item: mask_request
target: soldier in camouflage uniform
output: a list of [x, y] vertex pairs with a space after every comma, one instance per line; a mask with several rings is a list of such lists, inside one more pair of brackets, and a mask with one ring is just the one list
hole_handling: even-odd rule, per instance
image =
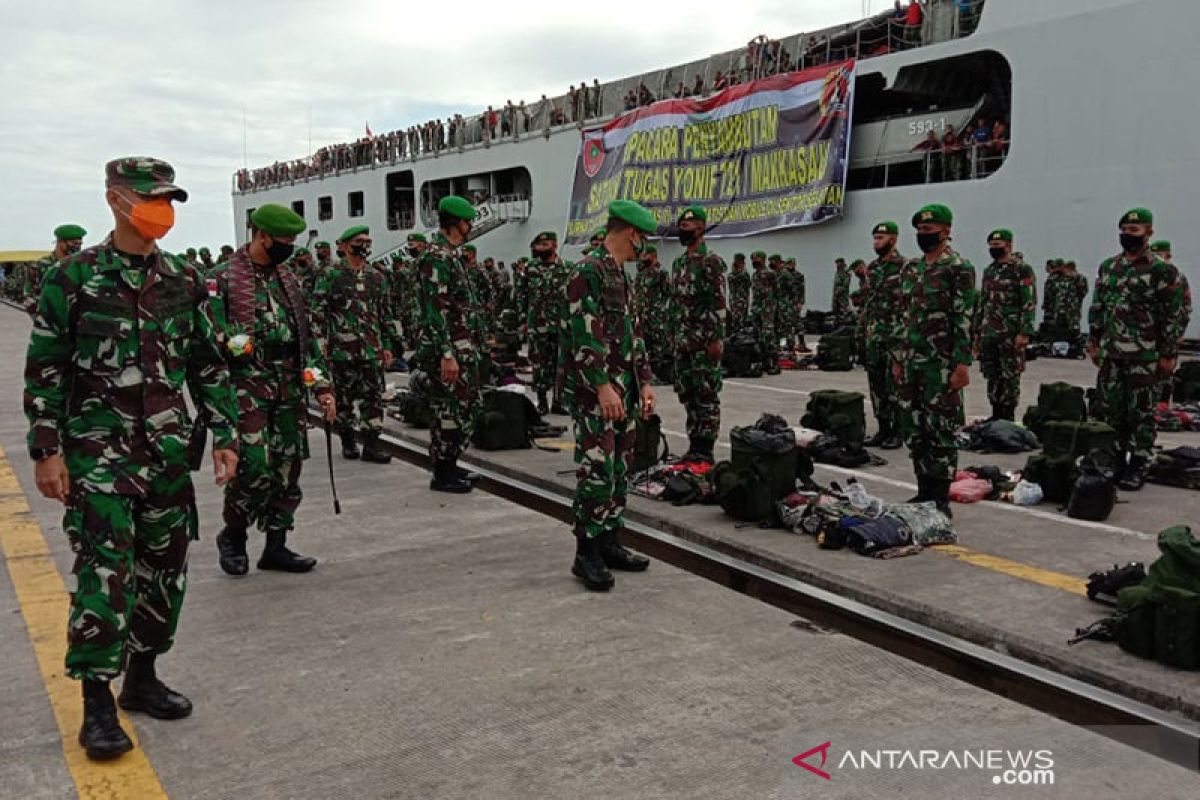
[[672, 293], [670, 305], [670, 320], [675, 368], [674, 387], [679, 400], [685, 409], [689, 449], [683, 459], [712, 463], [714, 446], [720, 431], [720, 392], [722, 388], [721, 366], [725, 333], [726, 302], [725, 291], [725, 263], [718, 254], [709, 251], [704, 241], [707, 213], [701, 206], [691, 206], [684, 210], [678, 220], [679, 239], [686, 251], [672, 264]]
[[851, 301], [851, 285], [852, 273], [844, 258], [837, 258], [835, 264], [835, 273], [833, 283], [831, 310], [835, 328], [855, 324], [856, 318]]
[[51, 253], [26, 267], [21, 273], [21, 296], [24, 308], [31, 317], [36, 313], [41, 292], [41, 286], [46, 271], [57, 262], [80, 251], [82, 247], [82, 239], [87, 233], [81, 226], [73, 224], [63, 224], [54, 229], [55, 247]]
[[627, 463], [636, 437], [633, 419], [653, 413], [656, 401], [650, 382], [649, 364], [630, 304], [630, 283], [623, 267], [645, 246], [646, 237], [658, 230], [653, 214], [634, 202], [618, 200], [610, 203], [606, 238], [601, 246], [592, 249], [574, 269], [566, 291], [569, 304], [565, 393], [573, 415], [577, 483], [573, 507], [573, 528], [577, 546], [572, 571], [590, 591], [606, 591], [615, 584], [610, 569], [641, 571], [649, 566], [648, 560], [625, 549], [619, 542], [628, 488]]
[[728, 278], [728, 295], [729, 303], [727, 327], [730, 334], [738, 333], [748, 322], [752, 284], [752, 277], [746, 270], [746, 258], [744, 253], [736, 253], [731, 268], [731, 272]]
[[[1175, 372], [1179, 341], [1187, 327], [1189, 298], [1177, 268], [1156, 256], [1147, 246], [1153, 231], [1153, 214], [1146, 208], [1134, 208], [1119, 219], [1122, 252], [1101, 263], [1089, 313], [1089, 356], [1099, 368], [1096, 385], [1106, 422], [1116, 430], [1122, 470], [1117, 487], [1129, 492], [1143, 487], [1155, 444], [1154, 407], [1160, 382]], [[1124, 463], [1125, 453], [1130, 455], [1127, 467]]]
[[528, 339], [529, 355], [533, 368], [532, 385], [537, 397], [537, 407], [540, 414], [550, 413], [548, 396], [555, 388], [559, 362], [563, 289], [561, 282], [564, 267], [557, 253], [557, 234], [552, 231], [542, 231], [530, 242], [532, 258], [527, 267], [524, 284], [527, 292], [525, 327]]
[[415, 357], [420, 368], [430, 376], [432, 415], [430, 430], [430, 458], [433, 463], [432, 490], [455, 493], [470, 492], [478, 476], [458, 466], [457, 460], [469, 442], [475, 422], [482, 381], [483, 360], [486, 356], [486, 333], [482, 307], [473, 290], [468, 272], [457, 250], [468, 239], [476, 211], [465, 198], [450, 194], [438, 203], [439, 231], [419, 261], [422, 339]]
[[331, 248], [329, 242], [325, 241], [318, 241], [315, 246], [314, 250], [316, 257], [316, 267], [319, 273], [334, 266], [331, 256]]
[[655, 245], [646, 244], [638, 260], [638, 269], [634, 282], [634, 311], [638, 321], [654, 379], [660, 381], [674, 381], [674, 363], [668, 321], [668, 313], [672, 289], [670, 276], [658, 261]]
[[[1168, 240], [1159, 240], [1152, 243], [1150, 247], [1151, 252], [1167, 263], [1174, 265], [1171, 244]], [[1183, 286], [1185, 295], [1184, 313], [1189, 320], [1192, 312], [1192, 297], [1189, 282], [1183, 270], [1179, 268], [1179, 279]], [[1160, 402], [1170, 402], [1173, 389], [1173, 375], [1167, 375], [1162, 380], [1159, 395]]]
[[1042, 340], [1051, 343], [1057, 341], [1078, 342], [1081, 338], [1082, 304], [1088, 293], [1088, 279], [1077, 271], [1075, 262], [1065, 262], [1061, 259], [1055, 259], [1047, 265], [1051, 268], [1045, 283], [1043, 305]]
[[160, 251], [155, 243], [171, 229], [174, 219], [172, 200], [185, 202], [188, 194], [174, 184], [174, 171], [165, 161], [138, 157], [113, 160], [106, 165], [106, 200], [116, 221], [112, 234], [100, 244], [70, 256], [46, 271], [26, 359], [24, 408], [31, 427], [28, 442], [39, 492], [66, 505], [63, 526], [74, 553], [66, 670], [68, 677], [83, 681], [83, 722], [79, 740], [90, 759], [114, 759], [134, 746], [120, 726], [108, 683], [125, 670], [120, 706], [164, 720], [190, 715], [192, 704], [157, 678], [154, 661], [171, 647], [185, 592], [188, 547], [199, 531], [187, 450], [192, 429], [184, 388], [207, 417], [214, 436], [213, 463], [218, 485], [232, 478], [236, 470], [236, 407], [203, 279], [183, 258]]
[[202, 274], [207, 275], [212, 272], [215, 266], [216, 266], [210, 251], [209, 247], [201, 247], [198, 252], [201, 264], [201, 270]]
[[226, 487], [223, 529], [216, 538], [221, 569], [229, 575], [245, 575], [249, 566], [246, 548], [249, 527], [255, 523], [265, 534], [266, 543], [257, 567], [265, 571], [308, 572], [317, 564], [316, 559], [296, 554], [285, 545], [303, 495], [299, 483], [303, 461], [309, 456], [306, 428], [308, 390], [312, 391], [330, 423], [335, 417], [335, 404], [323, 355], [309, 328], [308, 308], [300, 278], [288, 264], [296, 235], [306, 230], [305, 220], [284, 206], [264, 203], [251, 214], [251, 241], [212, 274], [210, 293], [215, 317], [231, 345], [227, 357], [238, 402], [239, 469], [235, 480]]
[[791, 257], [784, 262], [783, 270], [787, 277], [787, 286], [789, 294], [789, 306], [787, 316], [787, 324], [788, 348], [804, 352], [808, 352], [804, 331], [804, 314], [806, 303], [806, 279], [803, 273], [798, 270], [796, 260]]
[[370, 463], [387, 464], [392, 459], [378, 444], [383, 422], [384, 371], [403, 346], [396, 341], [387, 278], [367, 263], [372, 243], [368, 226], [359, 224], [345, 231], [339, 240], [347, 256], [337, 265], [322, 273], [313, 292], [312, 317], [314, 333], [331, 368], [333, 384], [339, 399], [337, 423], [344, 458], [356, 460], [360, 456], [354, 434], [361, 433], [364, 441], [361, 459]]
[[878, 426], [877, 434], [865, 442], [866, 446], [897, 450], [903, 443], [900, 435], [902, 410], [893, 373], [893, 365], [900, 358], [905, 336], [905, 320], [903, 315], [902, 272], [907, 260], [896, 250], [899, 228], [895, 221], [883, 221], [873, 228], [873, 248], [877, 257], [866, 269], [867, 281], [863, 294], [862, 309], [858, 331], [860, 341], [864, 342], [864, 351], [870, 395]]
[[754, 251], [751, 256], [751, 261], [754, 268], [753, 283], [753, 293], [750, 311], [750, 320], [758, 337], [760, 350], [764, 361], [764, 371], [771, 375], [779, 374], [779, 338], [776, 326], [778, 299], [776, 292], [776, 272], [767, 265], [767, 255], [761, 251]]
[[[492, 291], [498, 315], [512, 308], [512, 278], [504, 261], [498, 261], [492, 276]], [[498, 324], [498, 329], [504, 329], [503, 324]]]
[[222, 245], [220, 249], [220, 253], [216, 261], [217, 264], [222, 264], [227, 262], [234, 252], [234, 248], [229, 245]]
[[191, 267], [202, 273], [202, 265], [199, 259], [197, 249], [193, 247], [186, 248], [186, 260]]
[[993, 260], [984, 271], [974, 322], [975, 353], [987, 382], [987, 395], [992, 408], [992, 419], [1013, 421], [1020, 397], [1020, 379], [1025, 367], [1025, 350], [1035, 332], [1037, 301], [1036, 281], [1033, 268], [1013, 255], [1013, 232], [1007, 229], [996, 229], [988, 237], [989, 253]]
[[401, 262], [395, 274], [399, 277], [402, 295], [398, 306], [394, 306], [394, 311], [401, 321], [404, 334], [409, 348], [416, 349], [420, 340], [419, 322], [421, 313], [419, 263], [421, 255], [428, 246], [427, 238], [421, 233], [410, 233], [407, 238], [407, 245]]
[[923, 207], [912, 218], [919, 246], [925, 256], [909, 260], [902, 269], [901, 289], [904, 336], [893, 371], [903, 409], [902, 424], [919, 486], [914, 502], [935, 501], [942, 512], [950, 515], [949, 488], [957, 469], [956, 431], [964, 423], [963, 390], [968, 384], [972, 352], [972, 314], [976, 304], [975, 268], [949, 247], [949, 240], [953, 216], [948, 206], [936, 204]]
[[[306, 248], [300, 247], [294, 250], [288, 266], [291, 273], [298, 281], [304, 295], [307, 308], [309, 298], [314, 290], [317, 276], [317, 269], [313, 261], [312, 255]], [[216, 268], [209, 274], [215, 274]], [[220, 267], [225, 267], [224, 263]]]
[[476, 247], [472, 244], [465, 244], [460, 249], [461, 256], [471, 284], [473, 293], [479, 305], [485, 331], [489, 331], [492, 325], [491, 286], [488, 277], [484, 272], [482, 264], [478, 261]]

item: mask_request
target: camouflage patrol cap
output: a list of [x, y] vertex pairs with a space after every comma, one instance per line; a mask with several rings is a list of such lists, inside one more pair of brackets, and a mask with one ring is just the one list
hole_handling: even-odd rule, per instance
[[987, 241], [999, 240], [1012, 243], [1014, 238], [1012, 230], [1007, 229], [995, 229], [987, 236]]
[[1150, 245], [1150, 250], [1154, 252], [1172, 251], [1172, 247], [1170, 241], [1166, 240], [1157, 240]]
[[899, 232], [899, 227], [897, 222], [888, 220], [878, 223], [873, 229], [871, 234], [875, 235], [883, 234], [888, 235], [897, 235]]
[[407, 237], [407, 242], [417, 242], [426, 243], [427, 240], [424, 234], [418, 233], [410, 233]]
[[677, 222], [697, 220], [703, 223], [707, 224], [707, 213], [705, 209], [698, 205], [691, 205], [683, 210]]
[[463, 197], [456, 195], [450, 195], [443, 198], [439, 201], [438, 208], [439, 213], [455, 217], [461, 220], [472, 221], [476, 218], [477, 213], [474, 207]]
[[551, 231], [543, 231], [536, 235], [531, 242], [531, 245], [540, 243], [541, 242], [557, 242], [557, 236], [555, 232]]
[[1119, 225], [1134, 224], [1152, 224], [1154, 217], [1151, 211], [1143, 207], [1139, 207], [1128, 210], [1120, 219]]
[[651, 212], [637, 202], [626, 200], [613, 200], [608, 207], [609, 217], [621, 220], [647, 234], [657, 234], [658, 226], [657, 221]]
[[914, 215], [912, 219], [912, 225], [915, 227], [921, 224], [938, 224], [951, 225], [953, 221], [953, 214], [951, 210], [948, 206], [941, 204], [929, 204], [919, 209]]
[[175, 176], [175, 169], [165, 161], [148, 157], [122, 157], [106, 163], [106, 187], [126, 187], [132, 189], [135, 193], [151, 197], [166, 196], [181, 202], [187, 202], [188, 193], [174, 184]]
[[297, 235], [305, 230], [306, 226], [304, 219], [289, 208], [278, 204], [266, 203], [259, 207], [251, 214], [250, 221], [254, 228], [271, 236], [277, 236], [281, 237]]
[[53, 234], [58, 241], [68, 241], [81, 239], [88, 233], [81, 226], [74, 224], [63, 224], [54, 229]]

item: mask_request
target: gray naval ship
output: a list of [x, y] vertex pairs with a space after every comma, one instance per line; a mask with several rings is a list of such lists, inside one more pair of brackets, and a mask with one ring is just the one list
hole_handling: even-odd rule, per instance
[[[453, 192], [474, 198], [484, 215], [479, 250], [505, 261], [526, 253], [534, 232], [565, 229], [582, 128], [600, 124], [624, 112], [626, 96], [644, 86], [654, 98], [671, 97], [678, 84], [691, 87], [697, 75], [711, 88], [720, 74], [742, 80], [778, 70], [858, 57], [844, 215], [821, 224], [711, 242], [725, 256], [757, 249], [793, 255], [808, 278], [809, 307], [827, 307], [835, 257], [869, 257], [871, 227], [884, 218], [906, 223], [914, 210], [928, 202], [943, 202], [954, 208], [956, 248], [979, 265], [987, 263], [985, 235], [997, 226], [1015, 229], [1018, 249], [1036, 268], [1055, 255], [1075, 260], [1091, 280], [1100, 261], [1117, 250], [1117, 219], [1126, 208], [1144, 204], [1156, 213], [1156, 238], [1172, 239], [1176, 259], [1195, 286], [1200, 278], [1191, 265], [1200, 249], [1200, 233], [1194, 225], [1194, 194], [1200, 182], [1200, 158], [1184, 96], [1200, 75], [1200, 51], [1192, 41], [1200, 25], [1200, 2], [1183, 0], [932, 0], [918, 30], [887, 13], [778, 41], [790, 62], [755, 57], [755, 45], [599, 85], [599, 102], [577, 122], [568, 96], [529, 105], [512, 130], [484, 131], [486, 114], [467, 118], [443, 148], [392, 146], [376, 141], [350, 149], [350, 160], [312, 156], [234, 175], [232, 196], [239, 242], [246, 240], [248, 213], [264, 202], [285, 203], [304, 213], [316, 238], [332, 238], [351, 224], [370, 224], [377, 254], [400, 246], [409, 232], [435, 228], [437, 199]], [[923, 141], [970, 128], [980, 118], [1006, 123], [1005, 148], [968, 146], [952, 164], [923, 148]], [[668, 240], [659, 257], [673, 258], [678, 245]], [[910, 239], [902, 236], [901, 252], [916, 252]]]

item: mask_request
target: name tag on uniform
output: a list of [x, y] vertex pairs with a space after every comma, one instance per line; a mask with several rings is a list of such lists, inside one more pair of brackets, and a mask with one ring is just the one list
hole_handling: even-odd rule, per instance
[[218, 281], [214, 278], [206, 278], [206, 288], [210, 297], [218, 297]]

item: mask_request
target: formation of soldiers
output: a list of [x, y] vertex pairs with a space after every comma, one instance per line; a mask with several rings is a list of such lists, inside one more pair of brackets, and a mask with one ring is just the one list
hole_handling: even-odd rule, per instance
[[[63, 527], [76, 554], [68, 631], [67, 674], [83, 683], [81, 743], [91, 759], [115, 758], [134, 746], [119, 724], [116, 706], [167, 720], [189, 716], [192, 702], [158, 678], [155, 660], [171, 648], [185, 592], [187, 553], [200, 528], [191, 476], [211, 434], [214, 477], [226, 489], [221, 530], [216, 539], [219, 564], [228, 575], [246, 575], [251, 527], [265, 536], [258, 569], [304, 573], [318, 562], [287, 547], [298, 507], [310, 407], [340, 434], [343, 457], [383, 464], [391, 459], [379, 444], [385, 372], [409, 353], [430, 384], [432, 491], [469, 493], [480, 476], [458, 465], [478, 420], [499, 333], [512, 333], [527, 344], [539, 411], [570, 414], [575, 438], [574, 574], [592, 591], [614, 586], [613, 570], [643, 572], [650, 562], [620, 545], [636, 422], [656, 410], [655, 377], [669, 377], [687, 416], [688, 461], [711, 463], [721, 421], [722, 358], [726, 340], [738, 334], [756, 338], [775, 372], [780, 351], [804, 346], [805, 279], [792, 260], [758, 251], [727, 264], [706, 244], [707, 214], [702, 207], [685, 208], [674, 225], [684, 251], [666, 271], [647, 239], [660, 231], [653, 213], [631, 201], [614, 201], [578, 263], [561, 259], [555, 232], [539, 232], [512, 271], [469, 244], [477, 210], [458, 195], [440, 200], [436, 233], [409, 235], [405, 248], [388, 261], [373, 260], [370, 228], [353, 225], [335, 243], [296, 248], [307, 222], [289, 208], [267, 203], [252, 212], [246, 245], [172, 255], [158, 248], [187, 195], [163, 161], [133, 156], [106, 165], [105, 196], [115, 227], [101, 243], [82, 249], [83, 229], [69, 224], [55, 229], [55, 252], [21, 275], [22, 297], [34, 322], [26, 362], [24, 404], [38, 490], [65, 505]], [[1014, 248], [1014, 232], [997, 228], [986, 238], [991, 261], [977, 285], [975, 267], [951, 247], [952, 210], [934, 203], [912, 217], [920, 257], [898, 253], [899, 225], [887, 220], [872, 228], [873, 261], [837, 262], [833, 301], [834, 324], [855, 326], [879, 428], [870, 444], [890, 449], [907, 443], [918, 482], [916, 501], [933, 501], [947, 513], [970, 364], [981, 361], [995, 419], [1012, 419], [1037, 306], [1035, 273]], [[1141, 489], [1154, 442], [1153, 405], [1176, 365], [1178, 346], [1192, 311], [1190, 293], [1165, 241], [1152, 242], [1153, 214], [1137, 207], [1119, 219], [1120, 252], [1101, 264], [1084, 334], [1079, 327], [1086, 282], [1067, 261], [1049, 262], [1042, 335], [1084, 340], [1099, 371], [1097, 386], [1104, 417], [1118, 432], [1120, 487]], [[124, 672], [121, 695], [114, 699], [108, 684]]]

